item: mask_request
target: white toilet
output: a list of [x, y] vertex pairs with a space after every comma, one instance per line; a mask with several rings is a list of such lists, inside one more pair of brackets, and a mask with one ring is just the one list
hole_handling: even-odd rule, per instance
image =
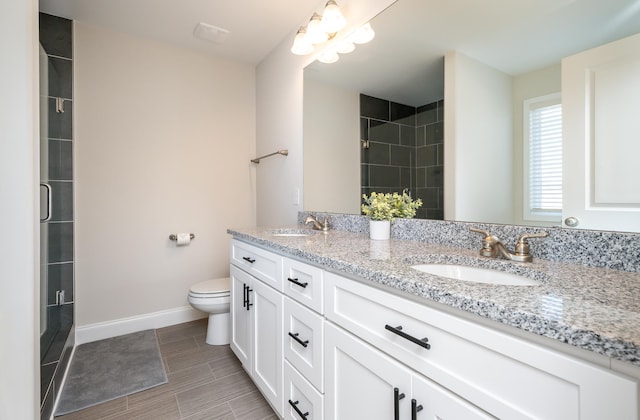
[[227, 277], [209, 280], [197, 283], [191, 287], [188, 297], [188, 301], [193, 308], [209, 314], [206, 343], [212, 345], [224, 345], [229, 344], [230, 340], [229, 335], [230, 313], [230, 279]]

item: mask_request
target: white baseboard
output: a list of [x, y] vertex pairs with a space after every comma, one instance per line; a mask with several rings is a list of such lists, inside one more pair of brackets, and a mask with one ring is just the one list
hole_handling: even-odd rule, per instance
[[208, 315], [204, 313], [196, 310], [189, 306], [177, 308], [125, 318], [83, 326], [76, 326], [76, 345], [113, 337], [149, 329], [155, 329], [204, 318]]

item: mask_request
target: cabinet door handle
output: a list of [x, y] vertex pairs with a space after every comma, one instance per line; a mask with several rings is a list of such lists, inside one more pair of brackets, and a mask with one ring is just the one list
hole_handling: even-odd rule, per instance
[[402, 331], [402, 326], [395, 327], [389, 326], [391, 325], [386, 324], [385, 329], [390, 331], [397, 335], [414, 343], [426, 349], [430, 349], [431, 346], [428, 342], [428, 338], [419, 339], [407, 334]]
[[299, 282], [297, 278], [288, 278], [287, 280], [303, 288], [305, 288], [308, 286], [308, 282], [304, 282], [304, 283]]
[[399, 420], [399, 401], [405, 397], [405, 394], [399, 392], [399, 388], [395, 387], [394, 390], [394, 420]]
[[412, 399], [411, 402], [411, 420], [417, 420], [417, 414], [418, 412], [423, 410], [423, 406], [421, 405], [417, 405], [417, 401], [414, 399]]
[[250, 292], [254, 291], [249, 286], [245, 286], [247, 287], [247, 298], [246, 303], [247, 303], [246, 307], [247, 311], [249, 311], [251, 306], [253, 306], [253, 303], [250, 303]]
[[304, 341], [299, 338], [299, 333], [293, 333], [289, 332], [288, 335], [292, 338], [298, 343], [305, 348], [308, 347], [309, 340], [304, 340]]
[[295, 402], [290, 399], [288, 401], [289, 403], [300, 417], [301, 417], [301, 419], [305, 420], [306, 418], [309, 414], [309, 412], [303, 413], [302, 412], [297, 406], [299, 403], [298, 399], [296, 402], [295, 400]]
[[242, 257], [242, 259], [252, 264], [253, 264], [256, 260], [249, 257]]
[[243, 308], [246, 308], [246, 306], [248, 302], [248, 294], [247, 289], [248, 291], [248, 286], [245, 284], [243, 284]]

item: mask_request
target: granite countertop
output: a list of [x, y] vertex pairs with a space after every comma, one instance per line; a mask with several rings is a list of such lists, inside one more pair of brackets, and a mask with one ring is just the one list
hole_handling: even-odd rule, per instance
[[[477, 251], [408, 240], [373, 241], [365, 234], [334, 230], [326, 233], [304, 229], [313, 234], [301, 237], [274, 236], [273, 232], [297, 232], [302, 229], [298, 226], [287, 228], [262, 228], [228, 229], [228, 233], [239, 239], [320, 265], [327, 270], [389, 286], [395, 289], [527, 331], [625, 362], [640, 366], [640, 273], [629, 272], [535, 259], [530, 263], [518, 263], [505, 260], [480, 257]], [[486, 284], [451, 280], [415, 270], [409, 265], [436, 262], [456, 263], [513, 272], [540, 281], [540, 286], [515, 286]]]

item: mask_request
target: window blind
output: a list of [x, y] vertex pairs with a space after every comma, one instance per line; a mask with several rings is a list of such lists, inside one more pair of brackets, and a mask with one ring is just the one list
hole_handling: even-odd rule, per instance
[[542, 103], [529, 104], [528, 181], [529, 212], [535, 219], [536, 214], [542, 216], [561, 216], [562, 206], [562, 108], [560, 102], [550, 105]]

